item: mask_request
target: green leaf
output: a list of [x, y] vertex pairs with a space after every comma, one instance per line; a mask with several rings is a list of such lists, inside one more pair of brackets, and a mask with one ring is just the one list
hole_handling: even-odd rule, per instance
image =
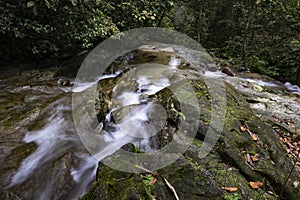
[[186, 118], [184, 114], [184, 113], [178, 111], [179, 116], [183, 118], [184, 122], [186, 119]]
[[71, 0], [72, 5], [75, 6], [77, 5], [77, 0]]
[[37, 6], [34, 6], [33, 9], [33, 13], [36, 17], [38, 15]]
[[47, 7], [49, 9], [51, 6], [48, 0], [44, 0]]
[[30, 2], [27, 2], [27, 8], [34, 6], [36, 4], [32, 1], [28, 1]]

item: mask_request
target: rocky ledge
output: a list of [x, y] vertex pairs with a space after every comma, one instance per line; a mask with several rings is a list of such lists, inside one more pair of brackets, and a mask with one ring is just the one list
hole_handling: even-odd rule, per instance
[[[196, 136], [187, 151], [179, 155], [179, 159], [163, 169], [154, 170], [143, 166], [144, 173], [137, 174], [118, 171], [99, 163], [97, 178], [91, 191], [81, 199], [296, 199], [300, 198], [300, 181], [299, 169], [294, 158], [287, 151], [275, 126], [285, 134], [294, 135], [293, 140], [297, 141], [298, 130], [289, 126], [293, 124], [297, 127], [299, 116], [299, 103], [296, 96], [288, 94], [281, 88], [276, 95], [273, 88], [265, 87], [249, 82], [243, 78], [229, 77], [223, 76], [211, 79], [202, 77], [185, 79], [193, 87], [194, 93], [198, 100], [198, 105], [188, 104], [188, 109], [194, 110], [198, 106], [202, 109], [199, 116], [188, 121], [190, 116], [184, 116], [181, 112], [182, 107], [178, 101], [178, 96], [166, 88], [149, 97], [164, 107], [167, 112], [167, 122], [160, 132], [151, 139], [159, 143], [159, 147], [167, 147], [174, 138], [183, 134], [178, 127], [178, 122], [186, 121], [199, 124]], [[211, 86], [222, 87], [226, 94], [226, 115], [219, 136], [218, 141], [207, 156], [201, 156], [201, 148], [207, 144], [208, 129], [217, 131], [219, 127], [212, 120], [218, 118], [218, 112], [214, 112], [213, 107], [221, 106], [224, 97], [213, 96]], [[97, 101], [99, 120], [103, 119], [111, 102], [107, 102], [107, 95], [114, 87], [108, 84], [119, 81], [117, 76], [114, 82], [112, 79], [99, 82], [99, 97]], [[274, 120], [274, 116], [281, 119], [293, 119], [290, 124]], [[135, 148], [122, 148], [133, 152]], [[215, 83], [209, 86], [206, 84], [208, 81]], [[106, 93], [100, 90], [105, 86]], [[212, 99], [216, 98], [212, 104]]]

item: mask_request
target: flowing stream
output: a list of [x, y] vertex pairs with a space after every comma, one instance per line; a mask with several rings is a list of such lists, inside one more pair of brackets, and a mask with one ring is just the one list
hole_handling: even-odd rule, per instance
[[[290, 84], [292, 83], [286, 82], [285, 84], [278, 82], [270, 81], [266, 81], [258, 79], [244, 78], [238, 77], [234, 77], [234, 78], [242, 80], [259, 85], [265, 87], [279, 87], [284, 88], [288, 91], [293, 94], [299, 95], [300, 97], [300, 87], [296, 85]], [[215, 72], [210, 71], [206, 71], [205, 74], [206, 77], [216, 78], [227, 77], [227, 75], [220, 71], [213, 71]]]
[[108, 130], [104, 130], [104, 141], [103, 145], [98, 153], [93, 155], [87, 152], [75, 130], [71, 115], [72, 109], [70, 102], [70, 92], [81, 93], [90, 88], [101, 80], [118, 76], [120, 71], [110, 75], [105, 75], [98, 77], [95, 81], [91, 82], [77, 83], [77, 87], [71, 88], [63, 89], [66, 95], [49, 106], [49, 110], [44, 114], [43, 121], [41, 128], [33, 131], [28, 131], [23, 138], [23, 143], [28, 144], [33, 142], [37, 144], [37, 148], [27, 157], [23, 160], [18, 168], [7, 175], [5, 179], [7, 189], [17, 194], [26, 199], [76, 199], [84, 194], [95, 179], [96, 172], [98, 165], [98, 161], [112, 154], [126, 144], [131, 143], [139, 147], [145, 151], [151, 151], [151, 147], [147, 144], [151, 133], [148, 129], [149, 117], [149, 113], [153, 108], [153, 102], [146, 98], [142, 99], [141, 96], [154, 94], [158, 91], [170, 85], [170, 81], [167, 75], [170, 71], [174, 71], [179, 64], [179, 60], [172, 57], [168, 65], [151, 64], [143, 64], [136, 72], [135, 77], [138, 87], [136, 91], [129, 91], [125, 88], [117, 94], [116, 99], [118, 99], [121, 107], [134, 106], [118, 123], [111, 121], [112, 115], [111, 111], [106, 116], [107, 122], [112, 127]]
[[[57, 105], [50, 112], [44, 125], [41, 129], [35, 131], [27, 132], [23, 140], [26, 143], [35, 142], [38, 146], [36, 150], [23, 161], [17, 171], [12, 176], [7, 189], [15, 188], [27, 191], [22, 194], [22, 198], [31, 199], [76, 199], [84, 194], [89, 184], [94, 180], [98, 161], [86, 152], [81, 143], [72, 124], [70, 117], [71, 113], [71, 107], [65, 102], [58, 100]], [[32, 188], [32, 181], [36, 183]], [[71, 172], [73, 177], [69, 176]]]
[[[153, 120], [149, 116], [150, 112], [158, 111], [158, 106], [153, 103], [149, 98], [142, 98], [146, 95], [151, 95], [170, 85], [170, 81], [168, 75], [177, 70], [177, 66], [181, 63], [176, 58], [172, 57], [171, 58], [168, 65], [164, 65], [155, 63], [147, 63], [137, 66], [132, 66], [131, 69], [134, 75], [129, 79], [122, 80], [126, 82], [135, 81], [138, 85], [132, 90], [127, 87], [123, 87], [118, 93], [113, 95], [113, 97], [117, 102], [111, 109], [111, 111], [105, 117], [107, 126], [109, 124], [109, 128], [103, 130], [103, 135], [100, 137], [95, 137], [90, 143], [86, 141], [85, 145], [92, 146], [96, 139], [98, 149], [93, 151], [93, 156], [99, 160], [100, 160], [114, 153], [126, 144], [133, 144], [141, 150], [146, 152], [150, 152], [153, 150], [149, 144], [149, 138], [155, 133], [157, 133], [156, 129], [161, 127], [154, 127], [150, 125]], [[129, 108], [129, 110], [122, 118], [117, 121], [112, 120], [113, 118], [113, 111], [120, 110], [123, 108]], [[81, 137], [88, 138], [93, 136], [83, 133], [81, 133]], [[74, 88], [75, 91], [81, 91], [81, 85], [87, 85], [85, 84], [79, 84], [79, 88]], [[167, 117], [161, 113], [160, 117], [164, 121]], [[103, 77], [99, 77], [98, 80], [102, 80], [109, 77], [105, 76]], [[109, 78], [116, 76], [110, 74]], [[100, 122], [101, 128], [103, 126]], [[131, 71], [126, 73], [131, 73]]]
[[[36, 149], [28, 156], [21, 161], [18, 167], [8, 172], [0, 180], [7, 190], [23, 199], [77, 199], [87, 192], [95, 179], [98, 165], [98, 161], [114, 153], [126, 144], [132, 144], [144, 151], [149, 152], [153, 150], [149, 142], [153, 130], [149, 124], [152, 120], [149, 116], [150, 112], [158, 111], [160, 108], [156, 106], [148, 96], [153, 94], [167, 87], [172, 83], [170, 75], [178, 71], [183, 70], [178, 68], [180, 61], [177, 57], [169, 57], [168, 64], [146, 63], [142, 64], [137, 67], [135, 65], [131, 66], [134, 70], [134, 79], [137, 84], [136, 90], [129, 90], [125, 87], [115, 94], [116, 103], [105, 116], [107, 127], [103, 127], [102, 123], [97, 124], [103, 134], [103, 140], [99, 148], [92, 154], [87, 151], [75, 129], [72, 118], [71, 95], [72, 92], [80, 94], [96, 85], [101, 80], [117, 77], [123, 73], [121, 70], [113, 74], [103, 75], [90, 82], [77, 83], [75, 88], [63, 88], [63, 94], [52, 103], [48, 107], [42, 118], [37, 120], [40, 128], [26, 132], [23, 139], [22, 144], [26, 145], [33, 143], [37, 145]], [[129, 111], [117, 121], [112, 119], [113, 114], [117, 109], [130, 107]], [[278, 87], [276, 83], [250, 79], [244, 79], [263, 86]], [[212, 72], [206, 71], [205, 76], [215, 78], [225, 77], [226, 75], [218, 71]], [[292, 93], [300, 95], [300, 91], [299, 87], [286, 83], [285, 86]], [[163, 121], [166, 116], [161, 116]], [[90, 137], [87, 133], [86, 137]]]

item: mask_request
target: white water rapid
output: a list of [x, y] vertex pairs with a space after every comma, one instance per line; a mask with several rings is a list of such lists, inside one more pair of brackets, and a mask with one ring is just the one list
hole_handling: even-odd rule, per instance
[[[168, 65], [150, 64], [144, 64], [140, 66], [136, 72], [135, 77], [138, 86], [135, 91], [129, 91], [125, 88], [116, 95], [116, 99], [120, 100], [120, 107], [133, 106], [131, 110], [118, 122], [109, 121], [113, 112], [117, 108], [111, 108], [111, 112], [107, 114], [106, 118], [113, 128], [112, 130], [103, 130], [105, 142], [100, 151], [93, 155], [87, 152], [75, 130], [72, 122], [71, 115], [72, 109], [70, 105], [70, 99], [58, 100], [49, 108], [49, 112], [45, 113], [44, 120], [40, 129], [27, 132], [23, 140], [24, 143], [28, 143], [33, 142], [37, 144], [37, 149], [22, 161], [19, 168], [11, 174], [7, 188], [22, 188], [27, 191], [23, 197], [27, 199], [76, 199], [84, 194], [89, 186], [95, 178], [96, 172], [98, 165], [98, 161], [112, 154], [128, 143], [132, 143], [145, 151], [151, 151], [148, 141], [149, 137], [152, 136], [148, 125], [150, 120], [149, 113], [154, 107], [153, 102], [146, 98], [142, 98], [143, 95], [151, 95], [170, 85], [170, 81], [167, 75], [171, 71], [176, 70], [180, 60], [172, 57]], [[89, 89], [103, 79], [117, 77], [122, 72], [98, 77], [95, 81], [79, 83], [71, 90], [65, 90], [66, 94], [73, 92], [80, 93]], [[32, 189], [30, 182], [38, 183]]]

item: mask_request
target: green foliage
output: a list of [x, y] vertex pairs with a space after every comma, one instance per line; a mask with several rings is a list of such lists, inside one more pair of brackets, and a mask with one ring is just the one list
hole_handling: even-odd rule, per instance
[[256, 56], [254, 55], [249, 58], [249, 64], [250, 68], [256, 70], [254, 71], [259, 71], [260, 73], [265, 74], [269, 76], [278, 76], [279, 74], [277, 70], [271, 66], [269, 64], [266, 60], [261, 60]]
[[177, 7], [176, 11], [179, 19], [175, 21], [176, 29], [185, 33], [197, 40], [212, 52], [214, 56], [233, 61], [235, 64], [249, 68], [253, 71], [265, 74], [279, 79], [283, 81], [287, 78], [289, 81], [296, 82], [295, 72], [300, 63], [299, 57], [300, 53], [299, 41], [300, 19], [299, 10], [300, 0], [263, 0], [259, 1], [237, 0], [222, 2], [215, 0], [211, 1], [203, 0], [194, 0], [190, 1], [182, 0], [177, 3]]
[[238, 193], [227, 194], [227, 192], [224, 196], [224, 200], [239, 200], [240, 198], [238, 194]]
[[299, 10], [300, 0], [233, 0], [229, 1], [209, 0], [169, 0], [165, 1], [157, 0], [114, 0], [110, 1], [100, 0], [5, 0], [0, 2], [0, 57], [15, 57], [37, 55], [41, 57], [63, 57], [73, 55], [85, 49], [90, 49], [104, 39], [118, 32], [140, 27], [163, 27], [176, 30], [188, 35], [200, 43], [216, 57], [229, 61], [237, 66], [242, 66], [256, 72], [266, 74], [284, 81], [286, 78], [294, 84], [297, 80], [295, 74], [300, 73], [297, 69], [300, 65], [300, 42], [299, 38], [300, 22]]
[[211, 18], [211, 16], [215, 10], [215, 5], [216, 1], [202, 0], [195, 0], [189, 1], [184, 0], [180, 1], [176, 1], [174, 9], [175, 9], [174, 20], [175, 29], [188, 35], [200, 43], [202, 43], [206, 40], [209, 33], [208, 31], [209, 25], [209, 21]]
[[111, 4], [113, 8], [111, 11], [111, 15], [114, 21], [118, 28], [122, 31], [140, 27], [165, 27], [172, 28], [172, 25], [170, 19], [172, 11], [173, 1], [147, 0], [138, 0], [140, 1], [132, 0], [125, 0], [118, 3], [113, 3]]
[[279, 78], [284, 82], [287, 76], [289, 80], [295, 82], [295, 76], [294, 76], [296, 69], [299, 65], [299, 45], [297, 48], [297, 42], [299, 39], [300, 22], [299, 10], [300, 0], [294, 0], [284, 1], [282, 0], [262, 0], [258, 6], [257, 11], [250, 35], [249, 49], [251, 50], [249, 53], [250, 63], [252, 58], [259, 59], [256, 64], [252, 62], [249, 66], [255, 71]]
[[5, 50], [1, 56], [24, 55], [37, 54], [41, 56], [49, 56], [62, 57], [72, 55], [75, 53], [91, 47], [100, 40], [106, 38], [112, 34], [119, 31], [112, 22], [111, 18], [106, 15], [104, 11], [111, 6], [105, 1], [100, 1], [92, 0], [88, 1], [72, 0], [42, 0], [26, 1], [24, 0], [13, 2], [7, 0], [0, 3], [0, 21], [1, 27], [0, 31], [1, 41], [1, 49]]
[[146, 185], [145, 190], [146, 193], [148, 198], [151, 199], [156, 199], [155, 196], [154, 197], [151, 193], [151, 189], [153, 188], [153, 184], [155, 180], [155, 177], [151, 174], [144, 174], [146, 175], [141, 175], [142, 180], [143, 178], [143, 183]]

